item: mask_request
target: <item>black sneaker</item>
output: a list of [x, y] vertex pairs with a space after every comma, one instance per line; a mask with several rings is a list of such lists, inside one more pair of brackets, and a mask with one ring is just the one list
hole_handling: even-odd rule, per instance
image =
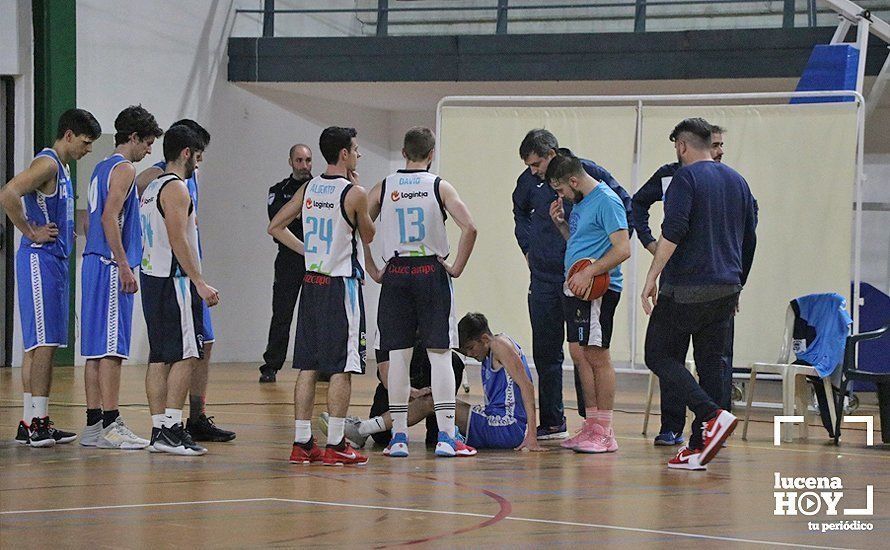
[[49, 430], [49, 420], [47, 416], [43, 418], [33, 418], [30, 428], [30, 436], [29, 445], [34, 448], [41, 448], [54, 446], [56, 442]]
[[65, 444], [74, 441], [77, 437], [76, 433], [61, 430], [53, 428], [53, 423], [47, 416], [47, 427], [50, 434], [54, 440], [56, 444]]
[[15, 441], [20, 444], [26, 445], [30, 443], [30, 428], [26, 422], [23, 420], [19, 422], [16, 436]]
[[155, 444], [159, 437], [162, 430], [161, 428], [157, 428], [153, 427], [152, 429], [149, 446], [147, 448], [148, 451], [152, 453], [159, 453], [164, 452], [155, 446]]
[[216, 426], [211, 417], [201, 414], [196, 422], [192, 422], [191, 417], [187, 421], [186, 429], [191, 434], [195, 441], [226, 442], [235, 439], [236, 435], [233, 431], [224, 430]]
[[195, 444], [189, 432], [184, 428], [182, 423], [178, 423], [172, 427], [163, 427], [155, 443], [155, 448], [168, 453], [186, 456], [199, 456], [205, 454], [207, 450], [199, 445]]
[[268, 368], [264, 366], [260, 368], [261, 375], [259, 379], [259, 383], [275, 383], [276, 381], [277, 370]]

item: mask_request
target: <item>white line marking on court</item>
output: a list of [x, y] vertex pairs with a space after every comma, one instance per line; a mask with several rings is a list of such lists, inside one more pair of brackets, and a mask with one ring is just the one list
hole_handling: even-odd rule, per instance
[[[1, 511], [0, 515], [7, 515], [102, 510], [161, 507], [212, 504], [224, 504], [258, 502], [280, 502], [324, 506], [393, 511], [472, 517], [492, 519], [490, 514], [382, 506], [279, 498], [264, 498], [233, 499], [117, 505], [35, 510]], [[752, 539], [708, 535], [662, 530], [577, 522], [508, 516], [504, 520], [555, 525], [593, 528], [701, 539], [788, 547], [833, 550], [843, 550], [839, 547], [821, 546]]]

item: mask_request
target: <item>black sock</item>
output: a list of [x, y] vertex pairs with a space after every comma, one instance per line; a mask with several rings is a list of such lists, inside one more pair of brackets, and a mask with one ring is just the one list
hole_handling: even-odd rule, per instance
[[91, 409], [88, 408], [86, 411], [87, 419], [87, 425], [93, 425], [102, 420], [103, 418], [103, 412], [101, 408]]
[[119, 412], [118, 408], [113, 410], [107, 410], [102, 413], [103, 428], [106, 428], [112, 424], [119, 416]]
[[200, 416], [204, 414], [205, 410], [205, 400], [204, 396], [197, 396], [189, 395], [189, 419], [194, 422], [199, 420]]

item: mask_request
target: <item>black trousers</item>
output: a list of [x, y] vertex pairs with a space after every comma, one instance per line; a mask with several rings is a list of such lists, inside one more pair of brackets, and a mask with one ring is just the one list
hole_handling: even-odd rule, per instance
[[[717, 405], [724, 393], [724, 381], [723, 368], [725, 354], [732, 331], [732, 323], [739, 294], [729, 296], [708, 302], [688, 304], [678, 303], [665, 296], [661, 296], [650, 317], [645, 344], [645, 360], [647, 365], [659, 378], [661, 386], [670, 394], [674, 395], [695, 414], [690, 441], [690, 449], [702, 448], [701, 424], [721, 407]], [[685, 367], [685, 360], [691, 338], [699, 380], [697, 381]]]
[[272, 313], [266, 350], [263, 356], [264, 364], [259, 370], [272, 370], [277, 371], [281, 369], [287, 355], [291, 326], [298, 297], [305, 273], [305, 266], [303, 257], [293, 252], [280, 250], [275, 260], [272, 307]]
[[[681, 396], [672, 394], [664, 385], [660, 385], [660, 394], [661, 424], [660, 433], [672, 432], [678, 434], [682, 434], [684, 430], [686, 421], [686, 408]], [[721, 408], [731, 412], [732, 402], [732, 370], [734, 334], [734, 316], [730, 321], [730, 332], [726, 350], [723, 355], [721, 374], [723, 383], [721, 389], [720, 398], [715, 400]], [[693, 348], [694, 360], [697, 364], [701, 361], [699, 348]]]

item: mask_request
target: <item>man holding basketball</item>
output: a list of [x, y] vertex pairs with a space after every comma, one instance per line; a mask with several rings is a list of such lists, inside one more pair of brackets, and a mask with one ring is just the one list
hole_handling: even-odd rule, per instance
[[[575, 262], [584, 259], [594, 259], [593, 263], [568, 277], [565, 284], [571, 296], [564, 303], [569, 341], [573, 356], [581, 359], [578, 372], [583, 389], [586, 417], [580, 433], [563, 442], [562, 446], [583, 453], [617, 452], [618, 447], [612, 426], [615, 385], [615, 375], [609, 352], [614, 313], [622, 290], [621, 263], [630, 257], [629, 232], [625, 208], [620, 198], [604, 183], [597, 181], [585, 171], [580, 160], [574, 156], [558, 155], [550, 160], [546, 173], [546, 179], [559, 197], [550, 206], [550, 216], [567, 242], [564, 264], [567, 275]], [[610, 276], [609, 288], [602, 296], [590, 301], [578, 297], [587, 297], [595, 278], [606, 273]], [[569, 201], [574, 205], [567, 221], [563, 201]]]

